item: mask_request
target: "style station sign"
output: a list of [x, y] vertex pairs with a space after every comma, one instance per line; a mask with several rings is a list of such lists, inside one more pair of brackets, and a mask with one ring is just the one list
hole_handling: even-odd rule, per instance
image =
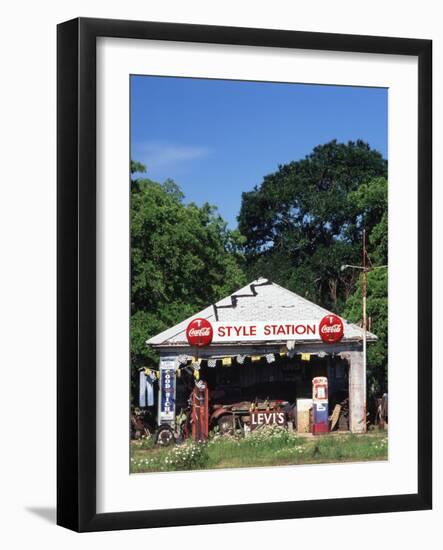
[[334, 343], [340, 341], [343, 336], [343, 322], [339, 317], [333, 314], [327, 314], [320, 322], [306, 320], [294, 322], [266, 322], [262, 321], [252, 322], [230, 322], [226, 321], [210, 322], [206, 319], [196, 318], [189, 323], [186, 330], [187, 341], [191, 346], [202, 347], [217, 343], [274, 341], [301, 340], [305, 341], [322, 339], [325, 343]]

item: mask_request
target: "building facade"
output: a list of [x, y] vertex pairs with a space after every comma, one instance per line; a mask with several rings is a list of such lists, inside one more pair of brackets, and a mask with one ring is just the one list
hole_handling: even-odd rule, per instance
[[[330, 400], [337, 402], [345, 395], [349, 398], [349, 431], [360, 434], [366, 430], [366, 376], [363, 352], [363, 333], [362, 329], [302, 297], [266, 279], [259, 279], [247, 285], [236, 292], [148, 340], [147, 344], [160, 353], [157, 423], [174, 426], [178, 410], [190, 391], [176, 377], [181, 366], [188, 365], [196, 374], [196, 379], [206, 381], [215, 400], [239, 401], [243, 399], [253, 399], [254, 392], [262, 398], [283, 398], [295, 403], [297, 399], [312, 396], [312, 379], [316, 376], [324, 376], [328, 379]], [[367, 343], [376, 340], [376, 335], [366, 332]]]

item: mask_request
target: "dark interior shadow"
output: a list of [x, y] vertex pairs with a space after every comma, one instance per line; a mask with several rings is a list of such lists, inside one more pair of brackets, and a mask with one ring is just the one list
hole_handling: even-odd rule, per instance
[[32, 507], [26, 507], [27, 511], [53, 524], [57, 523], [56, 522], [56, 507], [41, 507], [36, 506]]

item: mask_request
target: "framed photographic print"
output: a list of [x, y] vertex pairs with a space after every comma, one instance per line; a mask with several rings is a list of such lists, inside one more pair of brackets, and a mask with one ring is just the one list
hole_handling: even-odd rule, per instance
[[58, 26], [58, 524], [79, 531], [89, 531], [429, 509], [432, 505], [431, 294], [431, 105], [432, 43], [427, 40], [81, 18]]

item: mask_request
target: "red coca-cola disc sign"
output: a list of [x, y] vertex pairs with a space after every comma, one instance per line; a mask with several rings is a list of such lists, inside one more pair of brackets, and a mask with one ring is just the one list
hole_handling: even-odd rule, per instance
[[213, 329], [211, 324], [208, 320], [201, 318], [196, 318], [189, 323], [186, 330], [186, 334], [188, 342], [191, 346], [202, 347], [209, 345], [211, 343], [213, 336]]
[[337, 316], [333, 314], [329, 314], [324, 317], [320, 322], [319, 326], [319, 330], [320, 336], [323, 341], [327, 343], [334, 343], [340, 341], [343, 336], [344, 329], [342, 320]]

